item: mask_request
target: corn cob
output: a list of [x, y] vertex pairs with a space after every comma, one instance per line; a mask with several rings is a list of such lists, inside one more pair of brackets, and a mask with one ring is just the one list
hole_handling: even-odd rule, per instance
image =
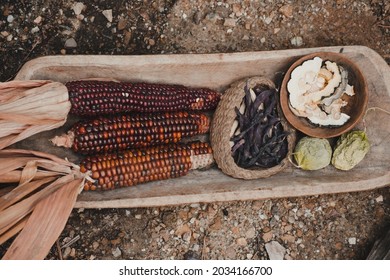
[[176, 112], [168, 112], [166, 113], [125, 115], [105, 117], [100, 117], [96, 119], [79, 121], [73, 126], [67, 134], [55, 137], [50, 141], [57, 146], [63, 146], [81, 154], [89, 155], [106, 152], [111, 152], [133, 148], [138, 148], [178, 142], [183, 138], [208, 133], [210, 121], [206, 115], [198, 113]]
[[220, 99], [220, 93], [206, 88], [190, 88], [180, 85], [171, 85], [106, 81], [86, 80], [81, 81], [72, 81], [65, 84], [69, 93], [69, 98], [72, 105], [71, 113], [78, 115], [90, 116], [94, 115], [120, 113], [135, 112], [156, 112], [189, 111], [189, 110], [202, 111], [215, 109]]
[[174, 178], [186, 175], [190, 169], [197, 169], [210, 166], [213, 161], [211, 146], [207, 143], [197, 142], [193, 142], [185, 144], [180, 144], [176, 143], [167, 145], [137, 149], [123, 151], [118, 153], [107, 154], [87, 157], [80, 164], [80, 172], [89, 172], [94, 182], [88, 180], [84, 186], [84, 190], [108, 190], [159, 180]]

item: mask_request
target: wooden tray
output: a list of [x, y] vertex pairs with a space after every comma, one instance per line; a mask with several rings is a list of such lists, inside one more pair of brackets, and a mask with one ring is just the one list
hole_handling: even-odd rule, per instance
[[[216, 54], [162, 55], [123, 56], [54, 56], [38, 58], [30, 61], [23, 66], [16, 78], [20, 80], [35, 79], [48, 79], [64, 82], [75, 79], [95, 77], [112, 78], [127, 81], [142, 81], [184, 84], [188, 86], [204, 86], [223, 91], [233, 82], [247, 76], [262, 75], [274, 80], [279, 72], [284, 71], [299, 57], [312, 52], [326, 51], [343, 53], [358, 64], [367, 79], [369, 91], [369, 107], [377, 106], [390, 111], [390, 69], [384, 60], [373, 50], [362, 46], [344, 46], [274, 51]], [[82, 192], [75, 207], [94, 208], [140, 207], [172, 205], [205, 202], [261, 199], [360, 191], [384, 187], [390, 183], [390, 135], [389, 116], [379, 111], [370, 111], [366, 119], [368, 135], [372, 145], [372, 149], [361, 164], [349, 172], [338, 171], [331, 166], [319, 171], [307, 172], [290, 167], [278, 174], [266, 179], [246, 180], [233, 179], [215, 168], [205, 171], [194, 171], [181, 178], [149, 183], [137, 186], [106, 192]], [[72, 155], [59, 148], [52, 148], [46, 141], [48, 134], [40, 134], [21, 145], [28, 148], [43, 147], [47, 151], [72, 159]]]

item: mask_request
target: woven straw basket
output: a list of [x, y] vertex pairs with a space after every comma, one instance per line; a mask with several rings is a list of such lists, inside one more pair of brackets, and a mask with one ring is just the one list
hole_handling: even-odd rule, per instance
[[265, 85], [271, 88], [276, 88], [273, 82], [267, 78], [255, 76], [255, 77], [248, 78], [235, 82], [224, 94], [214, 114], [214, 115], [211, 127], [211, 143], [215, 160], [219, 168], [226, 174], [236, 178], [245, 179], [252, 179], [265, 178], [273, 175], [279, 172], [288, 166], [289, 162], [288, 159], [294, 147], [296, 137], [295, 130], [288, 125], [278, 105], [278, 112], [284, 130], [290, 132], [287, 137], [288, 145], [288, 154], [279, 165], [269, 168], [245, 169], [238, 166], [231, 155], [231, 148], [229, 143], [230, 139], [230, 131], [236, 116], [234, 109], [235, 107], [239, 107], [245, 95], [244, 88], [247, 83], [249, 87], [254, 87], [257, 85]]

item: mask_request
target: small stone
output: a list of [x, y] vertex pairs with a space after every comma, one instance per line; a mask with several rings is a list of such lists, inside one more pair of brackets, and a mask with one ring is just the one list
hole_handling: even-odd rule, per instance
[[11, 34], [9, 35], [8, 35], [6, 39], [8, 42], [12, 41], [13, 37], [13, 35]]
[[236, 239], [236, 244], [240, 246], [247, 246], [247, 242], [245, 238], [241, 237], [241, 238]]
[[[303, 45], [303, 38], [299, 36], [296, 36], [290, 39], [290, 43], [294, 46], [299, 47]], [[297, 214], [298, 216], [298, 213]]]
[[284, 231], [287, 232], [291, 231], [292, 229], [292, 225], [287, 225], [284, 227]]
[[148, 42], [150, 46], [154, 46], [155, 44], [155, 40], [153, 39], [149, 39]]
[[191, 231], [190, 227], [186, 224], [179, 226], [174, 233], [175, 235], [181, 237], [186, 233], [191, 233]]
[[39, 32], [39, 30], [40, 30], [38, 26], [36, 26], [32, 28], [31, 31], [32, 34]]
[[69, 256], [71, 252], [71, 248], [70, 247], [66, 247], [63, 254], [63, 258], [65, 259]]
[[271, 23], [273, 18], [271, 17], [267, 17], [264, 19], [264, 23], [268, 25]]
[[76, 256], [76, 249], [74, 248], [72, 248], [70, 253], [69, 256], [73, 258], [77, 257]]
[[229, 34], [230, 34], [234, 31], [230, 28], [228, 29], [227, 29], [226, 33]]
[[251, 260], [253, 256], [253, 254], [250, 254], [250, 253], [246, 255], [246, 258], [249, 260]]
[[264, 233], [262, 237], [265, 243], [266, 242], [270, 242], [268, 241], [272, 240], [273, 236], [273, 232], [271, 231]]
[[34, 23], [36, 24], [40, 24], [42, 22], [42, 18], [43, 17], [39, 16], [38, 17], [34, 19]]
[[351, 245], [356, 245], [356, 237], [353, 237], [348, 239], [348, 243]]
[[289, 18], [293, 16], [293, 7], [291, 5], [287, 4], [283, 6], [279, 9], [279, 10], [284, 16]]
[[75, 48], [77, 47], [77, 43], [74, 38], [70, 38], [68, 39], [67, 39], [64, 46], [66, 47], [64, 48]]
[[191, 238], [191, 231], [187, 232], [186, 232], [182, 235], [182, 239], [187, 242], [190, 242]]
[[127, 20], [122, 18], [121, 18], [118, 23], [118, 30], [122, 30], [126, 28], [127, 22]]
[[200, 245], [198, 244], [194, 244], [193, 247], [193, 251], [198, 252], [200, 248]]
[[236, 19], [228, 18], [226, 18], [224, 22], [224, 26], [229, 27], [235, 27], [236, 25]]
[[111, 23], [113, 19], [112, 10], [113, 9], [108, 9], [110, 10], [104, 10], [102, 13], [110, 23]]
[[238, 227], [234, 227], [232, 228], [232, 232], [234, 235], [238, 235], [240, 233], [240, 229]]
[[287, 234], [283, 235], [281, 238], [284, 242], [288, 242], [291, 243], [295, 242], [295, 237], [291, 235]]
[[237, 3], [233, 3], [232, 5], [232, 9], [233, 13], [237, 14], [238, 13], [240, 12], [242, 7], [241, 8], [241, 4]]
[[381, 195], [379, 196], [375, 199], [377, 203], [383, 202], [383, 196]]
[[222, 222], [220, 217], [216, 217], [215, 221], [214, 222], [210, 227], [210, 230], [218, 231], [219, 230], [222, 228]]
[[253, 227], [249, 229], [248, 229], [246, 233], [245, 232], [245, 237], [249, 239], [254, 238], [256, 235], [256, 231], [254, 227]]
[[140, 220], [142, 219], [142, 215], [140, 214], [136, 214], [135, 217], [135, 219]]
[[92, 247], [95, 251], [99, 246], [99, 243], [95, 241], [94, 241], [92, 245]]
[[265, 43], [266, 40], [265, 37], [262, 37], [260, 40], [261, 43]]
[[14, 17], [12, 15], [8, 15], [7, 20], [8, 23], [12, 23], [14, 21]]
[[72, 8], [76, 16], [81, 14], [81, 13], [86, 7], [82, 2], [78, 2], [74, 4]]
[[286, 250], [281, 244], [275, 241], [271, 241], [271, 242], [265, 244], [265, 247], [268, 254], [270, 260], [283, 260]]
[[237, 258], [236, 253], [236, 251], [234, 247], [232, 246], [231, 246], [225, 250], [225, 255], [227, 259], [235, 259]]
[[335, 245], [335, 249], [337, 250], [341, 250], [343, 246], [344, 245], [340, 242], [337, 242]]
[[60, 52], [63, 56], [64, 55], [66, 54], [66, 50], [65, 49], [61, 49]]
[[4, 31], [0, 32], [0, 33], [2, 37], [5, 37], [9, 36], [9, 32], [5, 31]]
[[242, 37], [243, 42], [244, 41], [248, 41], [250, 39], [249, 36], [245, 35]]
[[274, 34], [280, 33], [278, 32], [282, 29], [280, 28], [274, 28]]
[[[250, 30], [251, 28], [251, 23], [247, 22], [246, 24], [245, 22], [245, 28], [246, 30]], [[261, 203], [262, 205], [262, 202]]]
[[117, 258], [121, 256], [122, 254], [121, 250], [117, 247], [116, 248], [112, 250], [112, 253], [115, 258]]

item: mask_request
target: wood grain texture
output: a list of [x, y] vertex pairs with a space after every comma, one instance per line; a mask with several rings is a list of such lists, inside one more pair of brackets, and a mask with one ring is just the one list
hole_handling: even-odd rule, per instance
[[[280, 72], [285, 72], [293, 62], [303, 55], [315, 52], [339, 52], [342, 48], [344, 54], [356, 63], [366, 77], [369, 94], [368, 108], [376, 106], [390, 111], [390, 69], [386, 62], [373, 50], [363, 46], [339, 46], [329, 47], [287, 50], [220, 54], [156, 55], [130, 56], [59, 56], [38, 58], [25, 64], [15, 79], [50, 79], [63, 82], [76, 79], [96, 77], [109, 78], [126, 81], [139, 81], [183, 84], [187, 86], [205, 86], [221, 91], [225, 90], [234, 82], [246, 77], [255, 76], [264, 76], [275, 81]], [[223, 174], [217, 167], [204, 171], [194, 171], [184, 177], [105, 192], [83, 192], [78, 198], [75, 207], [96, 208], [141, 207], [184, 204], [202, 202], [246, 200], [312, 195], [369, 190], [390, 185], [390, 161], [388, 155], [390, 148], [390, 135], [389, 116], [379, 111], [370, 111], [366, 118], [367, 131], [372, 147], [365, 159], [357, 167], [347, 172], [337, 170], [331, 166], [318, 171], [302, 171], [290, 166], [281, 172], [267, 179], [245, 180], [235, 179]], [[77, 161], [77, 157], [45, 145], [46, 151]], [[42, 142], [47, 135], [42, 134], [33, 139], [26, 146]], [[362, 123], [358, 123], [358, 128], [363, 128]]]

